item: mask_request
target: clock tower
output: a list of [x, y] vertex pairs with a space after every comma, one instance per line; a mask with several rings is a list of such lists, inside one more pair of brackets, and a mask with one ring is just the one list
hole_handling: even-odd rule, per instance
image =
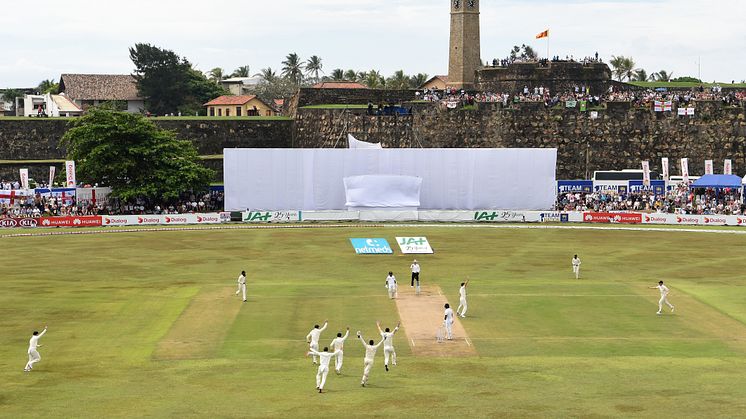
[[470, 90], [475, 88], [476, 70], [482, 66], [480, 42], [480, 21], [479, 0], [450, 0], [451, 8], [450, 43], [449, 63], [448, 86], [453, 88]]

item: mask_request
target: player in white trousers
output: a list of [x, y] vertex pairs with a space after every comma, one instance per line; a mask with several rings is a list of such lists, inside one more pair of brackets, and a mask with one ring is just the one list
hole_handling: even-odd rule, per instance
[[365, 349], [364, 370], [361, 382], [361, 386], [365, 387], [368, 381], [369, 375], [372, 369], [374, 362], [375, 356], [379, 347], [383, 344], [384, 340], [383, 339], [377, 344], [375, 344], [374, 340], [370, 340], [367, 344], [363, 338], [360, 331], [357, 331], [357, 336], [362, 343]]
[[386, 280], [385, 287], [387, 288], [389, 296], [390, 299], [394, 299], [396, 297], [397, 293], [397, 284], [396, 279], [392, 272], [389, 272], [387, 277]]
[[245, 271], [242, 271], [237, 281], [238, 285], [238, 288], [235, 294], [238, 295], [242, 292], [243, 294], [243, 302], [247, 302], [246, 289], [246, 275]]
[[453, 339], [452, 330], [452, 325], [454, 321], [454, 313], [447, 302], [445, 305], [444, 318], [444, 325], [446, 332], [446, 337], [449, 341]]
[[[307, 342], [309, 343], [309, 347], [310, 351], [318, 351], [319, 347], [318, 344], [320, 335], [327, 327], [328, 323], [325, 319], [323, 327], [319, 327], [319, 324], [315, 325], [313, 329], [309, 333], [306, 338]], [[317, 358], [314, 354], [313, 359], [313, 364], [317, 364]]]
[[419, 265], [417, 260], [415, 259], [411, 265], [410, 268], [412, 273], [411, 280], [411, 287], [414, 287], [416, 281], [416, 294], [419, 295], [420, 293], [420, 284], [419, 275], [421, 270], [420, 265]]
[[461, 283], [461, 286], [459, 290], [459, 295], [460, 303], [456, 310], [457, 314], [464, 318], [468, 308], [466, 294], [466, 287], [469, 281], [468, 278], [465, 282]]
[[391, 358], [392, 363], [393, 367], [397, 365], [396, 357], [396, 353], [393, 344], [393, 337], [395, 333], [399, 330], [400, 322], [399, 322], [392, 332], [388, 327], [382, 330], [380, 326], [380, 321], [377, 321], [376, 323], [380, 334], [383, 339], [384, 345], [384, 360], [385, 370], [388, 371], [389, 359]]
[[580, 269], [581, 262], [578, 256], [576, 254], [572, 260], [572, 266], [573, 272], [575, 275], [576, 279], [579, 279]]
[[38, 352], [37, 348], [42, 345], [38, 343], [39, 339], [45, 334], [47, 330], [47, 326], [46, 325], [42, 332], [34, 331], [31, 338], [30, 337], [28, 352], [29, 359], [23, 371], [29, 372], [33, 369], [33, 364], [40, 361], [41, 357]]
[[307, 355], [312, 355], [316, 358], [318, 356], [320, 360], [318, 370], [317, 369], [316, 382], [317, 386], [316, 387], [319, 391], [319, 393], [322, 393], [329, 370], [329, 365], [331, 358], [339, 355], [341, 351], [338, 350], [330, 353], [328, 347], [325, 347], [322, 353], [315, 350], [310, 350]]
[[341, 373], [343, 362], [343, 351], [345, 342], [348, 337], [350, 329], [348, 325], [344, 337], [341, 332], [338, 333], [336, 338], [331, 341], [330, 347], [336, 351], [337, 351], [338, 349], [339, 353], [335, 359], [335, 370], [337, 374]]
[[670, 306], [671, 312], [674, 312], [674, 306], [667, 300], [667, 296], [670, 291], [668, 287], [664, 285], [663, 281], [659, 281], [657, 286], [650, 287], [650, 289], [657, 289], [660, 291], [661, 297], [658, 303], [659, 309], [657, 313], [659, 315], [661, 315], [664, 302], [669, 308]]

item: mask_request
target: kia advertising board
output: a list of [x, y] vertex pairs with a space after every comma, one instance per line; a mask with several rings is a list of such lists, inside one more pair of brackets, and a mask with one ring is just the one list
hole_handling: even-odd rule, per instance
[[38, 223], [38, 218], [2, 218], [0, 221], [0, 228], [33, 228], [37, 227]]
[[396, 237], [397, 243], [403, 254], [430, 254], [434, 253], [426, 237]]
[[351, 238], [350, 241], [357, 254], [393, 254], [393, 250], [385, 238]]

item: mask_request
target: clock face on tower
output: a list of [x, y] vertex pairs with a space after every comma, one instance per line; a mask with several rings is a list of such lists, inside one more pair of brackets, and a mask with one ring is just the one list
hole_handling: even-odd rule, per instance
[[476, 6], [477, 0], [467, 0], [468, 2], [468, 6], [470, 9], [474, 9]]
[[460, 9], [461, 4], [461, 0], [453, 0], [453, 4], [455, 9]]

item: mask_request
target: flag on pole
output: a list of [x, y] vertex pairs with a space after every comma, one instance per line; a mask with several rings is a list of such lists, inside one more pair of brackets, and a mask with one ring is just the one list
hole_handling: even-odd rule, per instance
[[713, 160], [706, 160], [705, 163], [705, 175], [710, 175], [714, 174], [714, 167]]
[[53, 185], [54, 179], [56, 172], [56, 167], [54, 166], [50, 166], [49, 169], [49, 180], [48, 187], [51, 189]]
[[66, 167], [66, 182], [65, 186], [68, 187], [75, 187], [77, 183], [76, 184], [75, 162], [73, 161], [66, 161], [65, 165]]
[[662, 172], [663, 178], [666, 183], [668, 183], [670, 177], [669, 162], [669, 158], [665, 157], [667, 158], [662, 158]]
[[724, 161], [724, 174], [727, 175], [732, 175], [732, 160], [728, 159], [727, 159], [725, 160]]
[[28, 168], [23, 168], [25, 169], [20, 169], [21, 188], [25, 190], [29, 189]]
[[643, 179], [643, 185], [646, 186], [650, 186], [651, 182], [650, 175], [650, 168], [649, 161], [642, 161]]
[[688, 162], [688, 158], [682, 158], [681, 161], [681, 173], [683, 178], [683, 182], [688, 183], [689, 183], [689, 173]]
[[538, 39], [547, 38], [549, 35], [549, 30], [546, 30], [536, 35], [536, 39]]

